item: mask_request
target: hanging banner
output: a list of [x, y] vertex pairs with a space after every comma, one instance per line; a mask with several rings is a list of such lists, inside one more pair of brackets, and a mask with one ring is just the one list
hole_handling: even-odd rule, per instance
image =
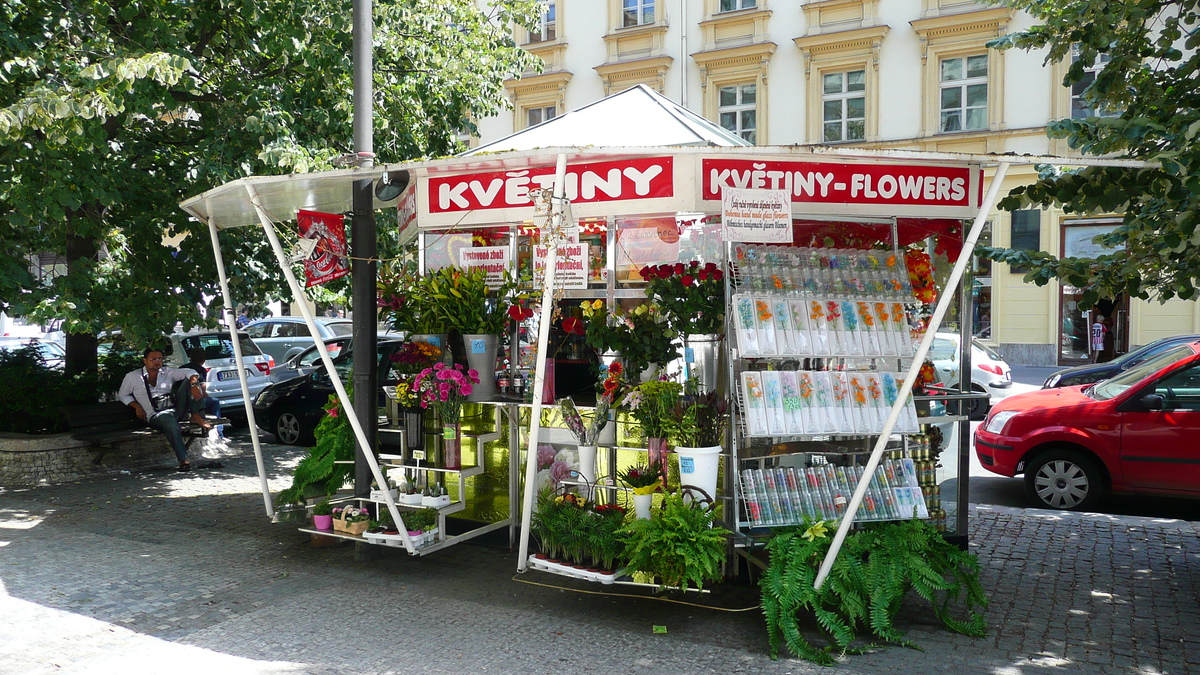
[[723, 187], [722, 192], [722, 214], [723, 236], [726, 241], [766, 243], [793, 243], [793, 235], [790, 194], [785, 190], [763, 190]]
[[315, 242], [311, 255], [304, 261], [304, 269], [307, 287], [323, 284], [346, 275], [350, 270], [344, 228], [344, 219], [343, 215], [299, 210], [297, 216], [299, 235], [303, 239], [309, 239]]
[[[588, 244], [566, 244], [558, 246], [556, 264], [555, 286], [567, 290], [587, 288], [589, 273]], [[539, 286], [544, 275], [548, 246], [535, 246], [534, 251], [534, 283], [535, 287]]]
[[397, 202], [399, 238], [402, 243], [407, 241], [416, 231], [410, 227], [416, 222], [417, 212], [417, 193], [414, 181], [408, 187]]
[[458, 251], [459, 257], [459, 266], [466, 269], [481, 268], [487, 272], [486, 284], [490, 287], [496, 288], [502, 285], [505, 272], [508, 268], [510, 263], [510, 257], [509, 246], [486, 246], [480, 247], [463, 248]]

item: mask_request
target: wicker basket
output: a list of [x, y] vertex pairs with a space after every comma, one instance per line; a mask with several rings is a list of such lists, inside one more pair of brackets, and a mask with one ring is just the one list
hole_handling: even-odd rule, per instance
[[333, 521], [335, 531], [356, 535], [360, 535], [368, 529], [369, 521], [365, 520], [361, 521], [348, 523], [344, 520], [335, 518]]

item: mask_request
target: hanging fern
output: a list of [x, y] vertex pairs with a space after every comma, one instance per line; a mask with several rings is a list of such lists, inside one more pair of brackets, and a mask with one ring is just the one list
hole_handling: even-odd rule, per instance
[[[772, 659], [777, 657], [782, 644], [794, 655], [828, 666], [834, 662], [835, 654], [856, 653], [863, 651], [852, 647], [856, 629], [867, 628], [877, 638], [888, 643], [920, 649], [893, 626], [909, 589], [931, 602], [935, 614], [948, 629], [975, 637], [986, 634], [984, 618], [977, 610], [988, 605], [979, 578], [978, 559], [947, 542], [938, 531], [921, 520], [870, 525], [849, 535], [820, 592], [812, 586], [831, 541], [824, 523], [807, 522], [802, 526], [781, 531], [767, 545], [771, 563], [761, 579], [762, 608], [767, 625]], [[802, 611], [812, 614], [831, 641], [821, 648], [810, 644], [801, 631], [797, 615]], [[957, 618], [950, 613], [950, 603], [962, 604], [967, 618]]]
[[[331, 395], [324, 409], [327, 413], [318, 424], [314, 432], [316, 443], [301, 460], [294, 471], [292, 486], [280, 492], [276, 498], [276, 507], [291, 504], [303, 504], [308, 496], [314, 492], [331, 496], [350, 480], [354, 470], [354, 464], [337, 464], [336, 461], [353, 461], [355, 440], [347, 415], [355, 412], [343, 410], [337, 395]], [[352, 389], [347, 387], [348, 394], [353, 398]]]

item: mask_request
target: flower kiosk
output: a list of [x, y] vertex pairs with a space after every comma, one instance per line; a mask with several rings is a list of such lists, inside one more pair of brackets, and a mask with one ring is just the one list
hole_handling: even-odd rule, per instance
[[[417, 391], [427, 405], [397, 406], [393, 427], [408, 431], [400, 453], [367, 453], [380, 493], [370, 507], [397, 526], [395, 545], [423, 554], [404, 523], [427, 506], [401, 503], [414, 484], [389, 489], [388, 469], [452, 472], [459, 480], [447, 497], [466, 508], [479, 491], [464, 472], [487, 464], [504, 495], [489, 502], [499, 526], [518, 538], [519, 567], [595, 581], [697, 589], [721, 579], [739, 558], [763, 566], [764, 604], [773, 644], [821, 661], [830, 654], [790, 636], [797, 611], [840, 604], [828, 599], [849, 587], [852, 574], [837, 562], [840, 548], [860, 565], [895, 567], [895, 592], [916, 583], [923, 593], [963, 592], [969, 619], [942, 618], [958, 631], [982, 630], [975, 608], [983, 600], [968, 558], [937, 532], [965, 538], [965, 479], [955, 495], [937, 495], [936, 456], [947, 430], [933, 422], [965, 422], [965, 417], [937, 412], [971, 397], [942, 393], [937, 404], [911, 397], [935, 330], [950, 311], [971, 251], [1008, 165], [1003, 157], [769, 147], [588, 147], [502, 152], [315, 175], [243, 179], [186, 201], [183, 207], [214, 228], [272, 222], [298, 208], [343, 211], [352, 181], [406, 173], [410, 186], [400, 199], [402, 237], [415, 241], [419, 272], [381, 283], [381, 319], [443, 348], [449, 336], [463, 336], [450, 351], [457, 357], [395, 387], [398, 398]], [[498, 289], [485, 304], [501, 338], [427, 319], [417, 305], [470, 281]], [[926, 572], [870, 552], [884, 541], [923, 541], [946, 585], [928, 588]], [[426, 434], [458, 439], [444, 407], [462, 395], [462, 428], [475, 419], [494, 420], [478, 447], [425, 444]], [[784, 578], [808, 580], [808, 593], [767, 592]], [[858, 537], [855, 523], [889, 522], [900, 529]], [[958, 433], [957, 466], [966, 467], [966, 438]], [[985, 196], [983, 164], [999, 165]], [[872, 627], [890, 641], [890, 618]], [[937, 295], [933, 271], [949, 277]], [[272, 234], [267, 234], [283, 265], [287, 259]], [[866, 618], [849, 610], [847, 625]]]

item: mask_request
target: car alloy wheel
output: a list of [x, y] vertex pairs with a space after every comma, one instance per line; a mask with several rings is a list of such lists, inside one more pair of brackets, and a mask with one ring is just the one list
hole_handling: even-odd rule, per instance
[[276, 420], [274, 434], [278, 443], [289, 445], [297, 445], [302, 435], [301, 426], [301, 422], [294, 412], [290, 411], [283, 411]]
[[1098, 500], [1103, 489], [1100, 474], [1093, 462], [1079, 452], [1065, 449], [1051, 451], [1036, 458], [1026, 470], [1025, 485], [1029, 497], [1044, 507], [1062, 510], [1080, 510], [1089, 507]]

